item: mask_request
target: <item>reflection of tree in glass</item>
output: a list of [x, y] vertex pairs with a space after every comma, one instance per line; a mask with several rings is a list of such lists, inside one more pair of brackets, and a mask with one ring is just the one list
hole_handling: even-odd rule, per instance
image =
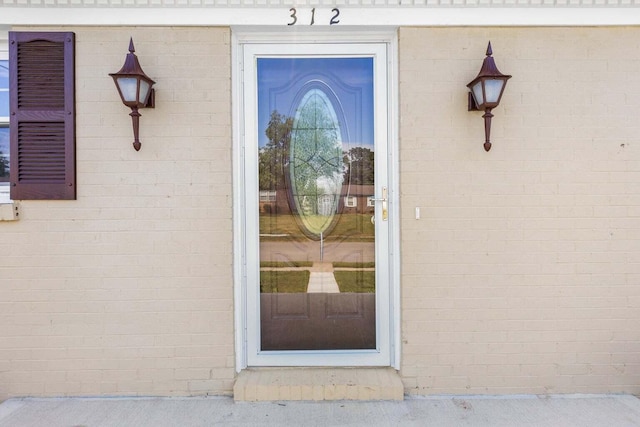
[[9, 160], [4, 154], [1, 150], [0, 153], [0, 177], [8, 177], [9, 175]]
[[259, 190], [273, 190], [285, 188], [285, 171], [289, 161], [289, 153], [288, 153], [293, 123], [293, 118], [284, 116], [273, 110], [271, 114], [268, 126], [265, 133], [269, 140], [267, 144], [259, 150]]
[[[293, 118], [281, 114], [273, 110], [265, 133], [270, 141], [259, 150], [259, 182], [260, 190], [272, 190], [285, 188], [285, 174], [289, 161], [289, 149], [293, 124]], [[363, 147], [354, 147], [343, 153], [344, 173], [343, 182], [355, 185], [374, 185], [374, 153], [371, 149]], [[323, 163], [327, 170], [334, 172], [336, 168], [333, 161]], [[4, 157], [0, 166], [0, 177], [3, 166], [8, 173], [8, 159]], [[296, 129], [296, 135], [302, 135], [302, 131], [297, 124]], [[320, 195], [326, 192], [329, 188], [320, 188]], [[313, 183], [309, 183], [307, 188], [315, 190]], [[305, 151], [304, 147], [299, 147], [301, 153]], [[320, 140], [331, 141], [324, 137]], [[313, 158], [313, 152], [307, 156]]]
[[343, 159], [345, 166], [344, 181], [354, 185], [374, 185], [374, 152], [368, 148], [360, 147], [355, 147], [344, 153]]

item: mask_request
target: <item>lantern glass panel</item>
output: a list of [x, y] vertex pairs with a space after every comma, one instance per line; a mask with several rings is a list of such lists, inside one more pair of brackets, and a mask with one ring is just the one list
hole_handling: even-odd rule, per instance
[[117, 80], [119, 88], [121, 92], [125, 102], [136, 102], [137, 98], [136, 99], [137, 91], [137, 79], [133, 77], [119, 77]]
[[485, 85], [486, 103], [498, 103], [499, 99], [504, 83], [503, 79], [489, 79], [485, 81]]
[[144, 80], [140, 80], [140, 103], [142, 104], [146, 104], [150, 91], [150, 83]]
[[482, 88], [482, 81], [479, 81], [472, 86], [472, 90], [473, 96], [477, 106], [484, 104], [484, 100]]

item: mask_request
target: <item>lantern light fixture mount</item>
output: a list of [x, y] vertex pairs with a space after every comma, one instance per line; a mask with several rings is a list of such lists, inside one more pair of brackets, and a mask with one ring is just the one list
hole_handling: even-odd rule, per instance
[[467, 86], [469, 88], [468, 99], [468, 111], [484, 111], [485, 139], [484, 148], [488, 152], [491, 148], [490, 136], [492, 113], [492, 109], [498, 106], [504, 91], [507, 81], [513, 76], [502, 74], [498, 69], [492, 56], [492, 51], [491, 42], [489, 42], [486, 51], [486, 55], [481, 68], [478, 74]]
[[134, 140], [133, 146], [136, 151], [140, 151], [141, 145], [139, 138], [139, 119], [141, 115], [138, 110], [141, 108], [155, 108], [155, 91], [153, 85], [156, 83], [144, 73], [135, 54], [135, 50], [132, 38], [131, 37], [129, 47], [129, 52], [126, 56], [125, 61], [122, 67], [118, 72], [109, 74], [113, 79], [123, 104], [131, 109], [130, 115], [132, 119], [133, 126]]

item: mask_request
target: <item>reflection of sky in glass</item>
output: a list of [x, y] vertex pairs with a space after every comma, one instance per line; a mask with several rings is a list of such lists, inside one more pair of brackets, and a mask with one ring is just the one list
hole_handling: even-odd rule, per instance
[[8, 66], [8, 60], [0, 60], [0, 117], [9, 117], [9, 89]]
[[[4, 158], [9, 159], [9, 128], [4, 127], [0, 127], [0, 158]], [[0, 181], [4, 180], [1, 178], [8, 178], [8, 168], [6, 167], [4, 168], [0, 167]], [[2, 174], [2, 170], [4, 170], [5, 174]], [[8, 164], [5, 165], [8, 166]]]
[[8, 155], [9, 151], [9, 128], [7, 127], [0, 127], [0, 151], [4, 155]]
[[9, 128], [7, 127], [0, 127], [0, 152], [1, 150], [3, 154], [8, 154], [9, 152]]
[[300, 92], [310, 82], [315, 80], [324, 84], [336, 103], [335, 108], [344, 114], [344, 123], [339, 123], [345, 134], [349, 136], [350, 141], [343, 141], [351, 146], [364, 145], [373, 148], [373, 58], [259, 58], [257, 63], [259, 146], [264, 146], [268, 141], [264, 132], [268, 125], [271, 112], [276, 110], [281, 114], [291, 116], [295, 115], [295, 103], [299, 100]]

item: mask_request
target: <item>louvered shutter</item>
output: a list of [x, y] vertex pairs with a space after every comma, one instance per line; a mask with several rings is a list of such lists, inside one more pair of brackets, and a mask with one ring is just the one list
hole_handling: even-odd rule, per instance
[[10, 168], [11, 198], [15, 200], [38, 199], [63, 199], [72, 200], [76, 198], [75, 168], [75, 34], [71, 32], [9, 32], [10, 96]]

